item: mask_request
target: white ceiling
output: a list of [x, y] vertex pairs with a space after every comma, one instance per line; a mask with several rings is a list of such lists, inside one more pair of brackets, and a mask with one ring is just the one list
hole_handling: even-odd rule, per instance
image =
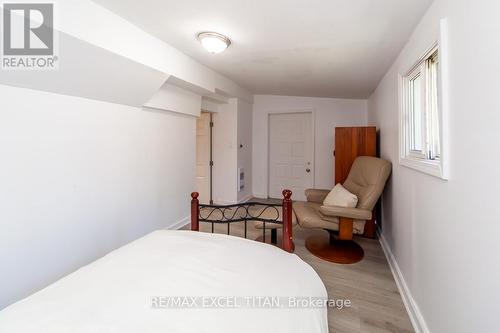
[[[113, 0], [93, 0], [202, 63], [224, 75], [256, 94], [265, 94], [352, 98], [367, 98], [394, 60], [432, 0], [174, 0], [147, 0], [135, 1]], [[215, 31], [230, 37], [233, 43], [224, 53], [216, 55], [207, 54], [195, 37], [200, 31]]]

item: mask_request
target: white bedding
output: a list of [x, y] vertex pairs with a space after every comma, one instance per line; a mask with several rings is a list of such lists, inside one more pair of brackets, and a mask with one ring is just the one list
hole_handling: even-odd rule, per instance
[[[0, 311], [0, 332], [48, 332], [52, 333], [81, 332], [160, 332], [164, 333], [187, 332], [215, 332], [220, 333], [255, 332], [311, 333], [328, 331], [326, 308], [298, 308], [283, 306], [271, 309], [246, 307], [234, 308], [233, 301], [241, 306], [240, 301], [255, 296], [264, 296], [289, 297], [327, 297], [326, 289], [315, 271], [297, 256], [272, 246], [231, 236], [185, 231], [167, 231], [161, 230], [150, 234], [110, 253], [104, 257], [80, 269], [39, 292]], [[168, 296], [228, 296], [226, 309], [219, 309], [204, 307], [176, 309], [168, 308], [153, 308], [153, 299], [165, 301]], [[210, 298], [198, 298], [197, 302], [201, 302]], [[216, 298], [220, 302], [226, 298]]]

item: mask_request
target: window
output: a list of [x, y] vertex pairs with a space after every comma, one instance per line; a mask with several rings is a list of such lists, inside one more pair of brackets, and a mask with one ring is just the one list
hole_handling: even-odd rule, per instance
[[440, 115], [440, 74], [439, 51], [436, 45], [404, 76], [402, 77], [401, 108], [401, 151], [400, 162], [404, 165], [443, 178], [441, 156]]

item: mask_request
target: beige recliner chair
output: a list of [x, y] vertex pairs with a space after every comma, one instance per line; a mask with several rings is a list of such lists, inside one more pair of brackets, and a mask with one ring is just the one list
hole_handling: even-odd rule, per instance
[[[372, 218], [372, 211], [383, 191], [387, 180], [391, 172], [391, 163], [385, 160], [373, 157], [361, 156], [354, 161], [347, 179], [343, 185], [347, 190], [358, 197], [358, 205], [354, 208], [350, 208], [334, 206], [324, 206], [323, 201], [330, 191], [326, 190], [309, 189], [305, 191], [307, 202], [294, 202], [293, 207], [299, 225], [304, 228], [321, 228], [329, 231], [329, 237], [314, 235], [306, 239], [306, 247], [313, 254], [323, 259], [338, 263], [354, 263], [360, 261], [364, 255], [363, 249], [353, 241], [353, 234], [363, 234], [364, 224]], [[333, 236], [338, 233], [337, 239]]]

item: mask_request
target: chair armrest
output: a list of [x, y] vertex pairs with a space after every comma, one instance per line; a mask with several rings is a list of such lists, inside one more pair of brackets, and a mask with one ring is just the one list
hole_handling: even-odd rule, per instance
[[372, 217], [372, 212], [368, 210], [353, 208], [334, 206], [320, 206], [320, 212], [325, 215], [329, 216], [340, 217], [348, 218], [356, 220], [370, 220]]
[[331, 190], [313, 189], [306, 189], [305, 192], [306, 197], [308, 202], [323, 203], [324, 200], [330, 191]]

